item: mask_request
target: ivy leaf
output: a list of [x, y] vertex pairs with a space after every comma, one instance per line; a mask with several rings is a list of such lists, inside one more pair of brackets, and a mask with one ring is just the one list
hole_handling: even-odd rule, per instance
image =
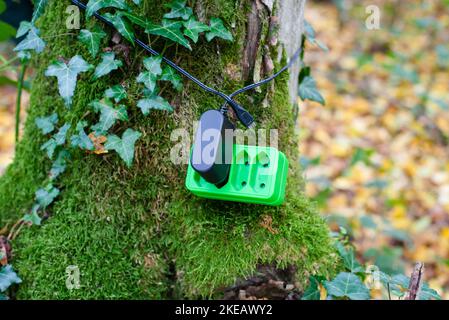
[[164, 37], [182, 45], [192, 51], [192, 49], [187, 39], [185, 39], [182, 32], [181, 33], [182, 22], [163, 19], [161, 25], [154, 24], [150, 22], [147, 22], [145, 32], [147, 33]]
[[172, 9], [171, 10], [171, 11], [163, 16], [164, 18], [171, 19], [182, 18], [183, 20], [187, 20], [192, 16], [193, 12], [191, 8], [190, 7], [186, 7], [186, 1], [179, 0], [175, 0], [165, 6]]
[[8, 289], [11, 285], [16, 284], [20, 284], [22, 281], [13, 269], [11, 265], [7, 265], [0, 268], [0, 292], [3, 292]]
[[218, 18], [212, 18], [210, 21], [210, 31], [206, 33], [206, 38], [208, 42], [209, 42], [216, 37], [231, 41], [233, 40], [233, 38], [232, 34], [228, 31], [224, 25], [222, 20]]
[[77, 134], [71, 136], [71, 145], [74, 147], [78, 147], [85, 150], [90, 150], [91, 152], [94, 148], [93, 142], [91, 140], [85, 132], [84, 129], [87, 125], [87, 121], [79, 121], [76, 127]]
[[364, 272], [364, 268], [359, 264], [355, 257], [354, 250], [355, 249], [351, 248], [347, 249], [341, 242], [337, 242], [336, 245], [338, 251], [343, 260], [344, 265], [349, 271], [353, 273], [357, 273]]
[[47, 154], [47, 155], [51, 160], [52, 158], [55, 150], [57, 146], [55, 139], [51, 138], [45, 143], [41, 146], [40, 150], [45, 150]]
[[158, 56], [156, 57], [149, 57], [145, 59], [144, 60], [143, 62], [146, 69], [150, 72], [156, 75], [160, 75], [162, 72], [161, 64], [162, 60], [162, 57]]
[[182, 80], [181, 76], [172, 68], [169, 66], [165, 66], [160, 79], [164, 81], [168, 81], [172, 83], [173, 87], [178, 91], [181, 91], [183, 87]]
[[128, 121], [128, 116], [125, 105], [119, 105], [117, 110], [109, 100], [105, 100], [101, 101], [96, 100], [91, 103], [91, 105], [95, 112], [100, 112], [100, 117], [99, 122], [90, 128], [95, 131], [95, 135], [99, 136], [104, 134], [115, 124], [117, 120]]
[[160, 110], [165, 110], [171, 112], [173, 111], [173, 109], [169, 103], [163, 98], [159, 96], [153, 95], [153, 96], [143, 99], [139, 100], [137, 105], [141, 110], [144, 115], [148, 115], [151, 109]]
[[71, 126], [71, 125], [67, 123], [65, 124], [64, 124], [54, 136], [53, 138], [54, 138], [58, 146], [59, 145], [63, 145], [65, 142], [67, 133]]
[[304, 292], [302, 297], [301, 300], [320, 300], [320, 295], [319, 282], [314, 276], [310, 276], [309, 280], [310, 282], [309, 286], [307, 288]]
[[92, 16], [94, 12], [98, 11], [104, 8], [112, 7], [123, 10], [128, 9], [128, 7], [124, 0], [90, 0], [87, 4], [86, 13], [87, 18], [88, 18]]
[[41, 225], [42, 218], [38, 215], [38, 210], [40, 207], [38, 204], [36, 205], [34, 205], [31, 211], [31, 213], [27, 214], [26, 213], [22, 219], [23, 221], [28, 223], [32, 225]]
[[59, 61], [55, 62], [48, 67], [45, 73], [46, 76], [54, 76], [58, 78], [58, 83], [59, 93], [64, 100], [66, 105], [69, 106], [71, 105], [73, 96], [76, 88], [77, 77], [79, 73], [86, 72], [93, 67], [85, 61], [80, 55], [76, 55], [69, 61], [68, 66], [65, 62]]
[[30, 61], [31, 57], [31, 53], [28, 51], [19, 51], [17, 55], [20, 60], [21, 63], [25, 63], [29, 61]]
[[35, 7], [32, 18], [31, 22], [34, 24], [36, 21], [43, 13], [47, 4], [48, 4], [48, 0], [38, 0], [33, 3], [35, 3]]
[[44, 135], [50, 133], [54, 130], [54, 127], [58, 121], [58, 115], [54, 112], [53, 114], [47, 117], [39, 117], [35, 119], [35, 123], [37, 127], [41, 130]]
[[418, 299], [421, 300], [430, 300], [432, 299], [439, 300], [443, 299], [441, 297], [436, 290], [430, 288], [428, 284], [427, 283], [423, 283], [421, 289], [419, 293]]
[[53, 184], [48, 184], [47, 187], [39, 189], [35, 194], [37, 203], [41, 206], [39, 207], [45, 208], [50, 205], [59, 194], [60, 190], [52, 185]]
[[311, 43], [316, 45], [322, 49], [324, 51], [329, 51], [328, 47], [323, 43], [320, 40], [316, 39], [316, 33], [314, 29], [310, 23], [308, 21], [304, 20], [304, 30], [307, 40]]
[[195, 43], [197, 43], [199, 36], [200, 33], [211, 30], [209, 26], [198, 21], [193, 17], [189, 17], [191, 18], [187, 21], [183, 22], [184, 28], [184, 35], [190, 38]]
[[96, 56], [99, 51], [100, 45], [101, 40], [106, 36], [106, 34], [100, 27], [96, 26], [95, 27], [93, 31], [91, 31], [86, 29], [82, 29], [78, 37], [79, 41], [85, 45], [86, 45], [89, 51], [93, 57], [97, 57]]
[[37, 53], [39, 53], [43, 51], [45, 47], [46, 43], [39, 36], [39, 30], [32, 26], [27, 35], [14, 49], [14, 51], [33, 50]]
[[112, 52], [102, 53], [102, 60], [100, 63], [96, 68], [94, 74], [94, 78], [95, 80], [101, 77], [106, 75], [122, 66], [123, 64], [120, 60], [116, 60], [115, 57], [115, 53]]
[[140, 5], [140, 0], [133, 0], [133, 3], [137, 5]]
[[342, 272], [337, 275], [335, 279], [331, 281], [325, 281], [324, 285], [329, 295], [342, 298], [346, 297], [352, 300], [370, 300], [370, 293], [368, 289], [362, 282], [359, 277], [352, 273]]
[[159, 76], [148, 71], [142, 71], [138, 76], [136, 80], [139, 83], [143, 83], [147, 89], [151, 92], [155, 92], [154, 91], [156, 87], [156, 82]]
[[19, 38], [23, 36], [29, 32], [32, 29], [33, 25], [31, 22], [26, 21], [22, 21], [19, 26], [18, 30], [17, 31], [16, 38]]
[[105, 95], [107, 98], [114, 99], [116, 103], [120, 102], [122, 100], [127, 98], [127, 93], [122, 85], [116, 85], [114, 86], [109, 88], [105, 91]]
[[324, 98], [322, 96], [318, 91], [316, 86], [316, 82], [313, 77], [309, 76], [306, 76], [303, 80], [299, 86], [299, 95], [303, 101], [306, 100], [315, 101], [323, 105], [325, 104]]
[[41, 150], [46, 150], [47, 154], [50, 159], [52, 158], [56, 147], [64, 144], [66, 140], [66, 135], [71, 126], [70, 124], [65, 124], [64, 126], [60, 128], [58, 132], [44, 144], [42, 145]]
[[148, 25], [148, 20], [145, 18], [140, 17], [128, 12], [121, 12], [122, 15], [127, 17], [131, 23], [141, 26], [142, 28], [146, 28], [147, 23]]
[[58, 176], [64, 172], [65, 172], [67, 164], [67, 160], [69, 160], [71, 156], [70, 157], [70, 153], [66, 150], [60, 150], [58, 154], [55, 161], [53, 162], [51, 170], [49, 175], [51, 180], [55, 180]]
[[134, 154], [135, 142], [141, 137], [141, 133], [128, 128], [123, 134], [121, 138], [115, 135], [109, 135], [105, 144], [105, 148], [109, 150], [115, 150], [124, 161], [128, 167], [131, 167], [134, 158]]
[[114, 15], [110, 14], [111, 13], [107, 13], [103, 16], [111, 22], [120, 34], [134, 45], [134, 38], [135, 40], [134, 32], [132, 27], [128, 22], [127, 20], [123, 19], [124, 14], [122, 12], [118, 12]]

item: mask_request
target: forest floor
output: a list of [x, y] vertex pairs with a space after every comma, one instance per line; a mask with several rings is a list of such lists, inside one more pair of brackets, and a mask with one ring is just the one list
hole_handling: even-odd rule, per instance
[[[351, 237], [361, 260], [391, 274], [404, 272], [409, 275], [416, 261], [425, 262], [425, 280], [445, 298], [449, 299], [449, 149], [441, 133], [449, 133], [449, 108], [448, 93], [449, 73], [444, 64], [449, 61], [449, 49], [440, 46], [418, 24], [438, 22], [447, 30], [449, 23], [449, 16], [443, 12], [437, 12], [430, 2], [426, 8], [415, 5], [407, 5], [407, 19], [399, 21], [382, 21], [380, 30], [367, 30], [364, 25], [366, 17], [362, 4], [352, 10], [347, 21], [341, 25], [338, 10], [330, 4], [309, 1], [305, 16], [316, 30], [318, 39], [329, 47], [329, 53], [311, 45], [306, 51], [305, 62], [312, 67], [312, 73], [326, 102], [325, 106], [309, 102], [300, 104], [298, 128], [301, 134], [300, 149], [307, 182], [307, 194], [318, 202], [322, 213], [335, 231], [342, 226]], [[0, 175], [12, 160], [14, 153], [15, 109], [16, 91], [14, 87], [0, 86]], [[424, 115], [416, 116], [416, 105], [423, 104], [423, 92], [431, 93], [424, 102], [426, 110]], [[28, 95], [25, 91], [22, 105], [24, 110], [28, 103]], [[382, 24], [388, 24], [398, 29], [399, 35]], [[433, 20], [419, 22], [429, 15]], [[24, 124], [24, 111], [20, 122]]]
[[[308, 102], [300, 104], [299, 127], [302, 139], [299, 147], [307, 181], [307, 194], [316, 199], [333, 229], [344, 227], [351, 236], [362, 261], [374, 265], [391, 274], [400, 273], [410, 274], [415, 262], [419, 261], [425, 264], [425, 280], [445, 298], [449, 298], [449, 148], [443, 137], [449, 133], [449, 96], [448, 92], [449, 74], [447, 67], [449, 51], [447, 33], [436, 30], [434, 40], [422, 25], [438, 24], [441, 30], [447, 30], [449, 22], [448, 10], [439, 13], [429, 0], [423, 7], [416, 1], [410, 1], [402, 18], [390, 19], [382, 7], [381, 30], [367, 30], [365, 24], [366, 14], [362, 3], [352, 9], [348, 19], [340, 29], [338, 9], [329, 4], [308, 2], [306, 18], [316, 30], [316, 37], [329, 47], [329, 53], [311, 45], [306, 51], [305, 63], [310, 66], [318, 88], [326, 101], [326, 106]], [[416, 105], [425, 104], [426, 115], [416, 116]], [[428, 101], [423, 101], [423, 93], [429, 93]], [[393, 25], [396, 31], [392, 32], [389, 26]], [[375, 1], [382, 5], [385, 1]]]

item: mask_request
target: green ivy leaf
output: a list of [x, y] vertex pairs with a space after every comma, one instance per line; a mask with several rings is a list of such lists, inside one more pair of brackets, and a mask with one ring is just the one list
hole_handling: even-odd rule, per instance
[[370, 300], [370, 293], [368, 289], [362, 282], [359, 277], [352, 273], [342, 272], [337, 275], [335, 279], [331, 281], [325, 281], [324, 285], [329, 295], [341, 298], [346, 297], [352, 300]]
[[55, 139], [51, 138], [45, 143], [41, 146], [40, 150], [45, 150], [47, 154], [47, 155], [51, 160], [52, 158], [55, 150], [57, 146]]
[[132, 27], [128, 22], [127, 20], [123, 19], [123, 16], [127, 16], [122, 12], [118, 12], [114, 15], [107, 13], [103, 16], [110, 21], [121, 35], [126, 39], [131, 42], [132, 45], [134, 45], [134, 41], [135, 37], [134, 35], [134, 31]]
[[48, 0], [38, 0], [34, 2], [35, 6], [31, 22], [34, 24], [39, 17], [44, 13], [45, 8], [48, 3]]
[[158, 56], [156, 57], [151, 57], [145, 58], [143, 62], [146, 69], [147, 70], [153, 74], [158, 75], [160, 75], [162, 72], [161, 64], [162, 60], [162, 57]]
[[11, 285], [16, 284], [20, 284], [22, 281], [13, 269], [11, 265], [7, 265], [0, 268], [0, 292], [3, 292], [7, 290]]
[[48, 67], [45, 73], [46, 76], [54, 76], [58, 78], [58, 83], [59, 93], [64, 100], [66, 105], [69, 106], [71, 105], [73, 96], [76, 88], [77, 77], [79, 73], [86, 72], [93, 67], [85, 61], [81, 56], [77, 55], [72, 58], [69, 62], [68, 65], [64, 62], [60, 61], [55, 62]]
[[128, 167], [131, 167], [134, 158], [134, 154], [135, 142], [141, 137], [141, 133], [128, 128], [123, 134], [121, 138], [115, 135], [109, 135], [105, 144], [105, 148], [109, 150], [115, 150], [124, 161]]
[[67, 162], [70, 158], [71, 157], [70, 153], [66, 150], [62, 149], [64, 150], [59, 151], [55, 161], [53, 163], [50, 172], [49, 176], [51, 180], [55, 180], [56, 178], [66, 170]]
[[31, 53], [27, 51], [19, 51], [17, 55], [20, 60], [21, 63], [28, 63], [26, 62], [30, 61], [31, 57]]
[[193, 17], [192, 17], [187, 21], [183, 22], [184, 28], [184, 35], [190, 38], [195, 43], [197, 43], [199, 36], [200, 33], [211, 30], [209, 26], [198, 21]]
[[47, 187], [39, 189], [36, 193], [35, 196], [36, 196], [36, 200], [40, 207], [45, 208], [49, 206], [59, 194], [60, 190], [52, 185], [53, 184], [48, 184]]
[[34, 205], [30, 213], [29, 214], [25, 214], [23, 218], [22, 219], [23, 221], [28, 223], [32, 225], [41, 225], [42, 218], [38, 215], [38, 210], [40, 207], [38, 204], [36, 205]]
[[92, 17], [93, 13], [98, 11], [104, 8], [112, 7], [123, 10], [128, 9], [128, 7], [124, 0], [91, 0], [87, 3], [86, 14], [87, 18]]
[[187, 20], [192, 16], [193, 12], [191, 8], [190, 7], [186, 7], [186, 1], [179, 0], [175, 0], [165, 6], [172, 9], [171, 10], [171, 11], [163, 16], [164, 18], [171, 19], [182, 18], [183, 20]]
[[155, 92], [154, 91], [156, 87], [156, 83], [158, 79], [158, 75], [152, 73], [148, 71], [142, 71], [138, 76], [136, 80], [139, 83], [143, 83], [147, 89], [151, 92]]
[[54, 130], [55, 126], [58, 121], [58, 116], [55, 112], [53, 114], [47, 117], [39, 117], [35, 119], [35, 123], [37, 127], [41, 130], [44, 135], [50, 133]]
[[232, 34], [228, 31], [224, 25], [222, 20], [218, 18], [212, 18], [210, 21], [210, 31], [206, 33], [206, 38], [209, 42], [216, 37], [230, 41], [234, 40]]
[[304, 30], [307, 40], [311, 43], [316, 45], [322, 49], [324, 51], [329, 51], [329, 50], [326, 45], [316, 38], [316, 33], [314, 29], [310, 23], [308, 21], [304, 20]]
[[139, 100], [137, 105], [141, 110], [144, 115], [148, 115], [151, 109], [160, 110], [165, 110], [171, 112], [173, 111], [173, 109], [169, 103], [163, 98], [159, 96], [154, 95], [147, 98]]
[[44, 144], [41, 146], [41, 150], [46, 150], [48, 157], [51, 159], [57, 146], [63, 145], [65, 142], [67, 133], [71, 126], [70, 124], [65, 124], [64, 126], [60, 128], [58, 132]]
[[319, 282], [314, 276], [310, 276], [309, 281], [310, 283], [306, 290], [305, 290], [301, 299], [302, 300], [320, 300], [320, 293], [319, 286]]
[[182, 45], [192, 51], [192, 49], [187, 39], [185, 39], [182, 32], [181, 33], [182, 22], [163, 19], [161, 25], [154, 24], [150, 22], [147, 22], [145, 32], [147, 33], [164, 37]]
[[183, 87], [182, 80], [181, 76], [172, 68], [169, 66], [165, 66], [162, 73], [160, 80], [164, 81], [168, 81], [172, 83], [173, 87], [178, 91], [181, 91]]
[[129, 21], [133, 23], [134, 24], [141, 26], [142, 28], [146, 28], [146, 27], [148, 23], [148, 19], [140, 17], [128, 12], [121, 12], [122, 15], [127, 17]]
[[116, 85], [114, 86], [109, 88], [105, 91], [105, 95], [107, 98], [114, 99], [115, 102], [117, 103], [121, 101], [122, 100], [127, 98], [127, 93], [123, 86], [121, 85]]
[[84, 129], [87, 125], [87, 121], [79, 121], [76, 127], [77, 134], [71, 136], [71, 145], [74, 147], [78, 147], [85, 150], [90, 150], [90, 151], [94, 150], [94, 146], [92, 141], [85, 132]]
[[69, 123], [65, 123], [54, 136], [53, 138], [54, 138], [58, 146], [59, 145], [63, 145], [65, 142], [67, 133], [71, 126]]
[[82, 29], [78, 37], [79, 41], [85, 45], [86, 45], [89, 51], [93, 57], [96, 57], [98, 52], [99, 52], [100, 44], [101, 40], [106, 36], [106, 33], [99, 27], [97, 26], [96, 25], [92, 31], [86, 29]]
[[96, 68], [94, 74], [94, 78], [95, 80], [110, 73], [111, 72], [121, 67], [123, 64], [120, 60], [116, 60], [115, 57], [115, 53], [112, 52], [102, 53], [102, 60], [100, 63]]
[[27, 35], [14, 49], [14, 51], [33, 50], [37, 53], [39, 53], [43, 51], [46, 45], [45, 41], [42, 40], [39, 36], [39, 30], [32, 26]]
[[128, 121], [128, 116], [126, 108], [124, 105], [119, 105], [118, 109], [114, 108], [112, 102], [106, 99], [101, 101], [96, 100], [91, 103], [91, 105], [95, 112], [100, 112], [100, 117], [99, 122], [90, 128], [95, 131], [96, 136], [103, 135], [115, 124], [117, 120]]
[[19, 38], [23, 36], [29, 32], [32, 29], [33, 25], [31, 22], [26, 21], [22, 21], [19, 26], [18, 30], [17, 31], [16, 38]]
[[353, 273], [358, 273], [363, 272], [365, 271], [363, 267], [358, 262], [355, 257], [354, 249], [353, 248], [349, 248], [347, 249], [341, 242], [337, 242], [336, 245], [338, 251], [343, 260], [344, 265], [348, 270], [349, 271]]
[[325, 103], [324, 99], [320, 93], [318, 91], [316, 86], [316, 82], [313, 77], [309, 76], [306, 76], [303, 80], [299, 86], [299, 95], [303, 101], [306, 100], [315, 101], [323, 105], [325, 105]]

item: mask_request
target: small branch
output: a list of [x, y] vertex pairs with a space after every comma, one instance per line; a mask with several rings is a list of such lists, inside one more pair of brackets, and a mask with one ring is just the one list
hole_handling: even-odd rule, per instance
[[410, 278], [410, 282], [407, 295], [404, 300], [417, 300], [418, 298], [422, 283], [422, 279], [424, 270], [424, 264], [420, 262], [419, 262], [415, 265], [414, 269]]
[[[21, 219], [19, 219], [12, 227], [7, 238], [9, 241], [13, 239], [14, 236], [15, 238], [14, 232], [17, 227], [19, 227], [20, 230], [20, 226], [23, 224], [23, 220]], [[16, 234], [17, 236], [17, 233]]]

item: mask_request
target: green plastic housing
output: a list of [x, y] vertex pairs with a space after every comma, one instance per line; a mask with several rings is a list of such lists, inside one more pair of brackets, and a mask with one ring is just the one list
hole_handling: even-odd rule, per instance
[[271, 147], [267, 147], [238, 145], [234, 144], [233, 151], [233, 160], [230, 171], [228, 182], [221, 188], [207, 182], [193, 169], [190, 163], [187, 171], [186, 184], [187, 189], [197, 196], [212, 199], [268, 205], [275, 206], [282, 204], [285, 198], [285, 193], [288, 171], [288, 161], [285, 155], [276, 149]]

